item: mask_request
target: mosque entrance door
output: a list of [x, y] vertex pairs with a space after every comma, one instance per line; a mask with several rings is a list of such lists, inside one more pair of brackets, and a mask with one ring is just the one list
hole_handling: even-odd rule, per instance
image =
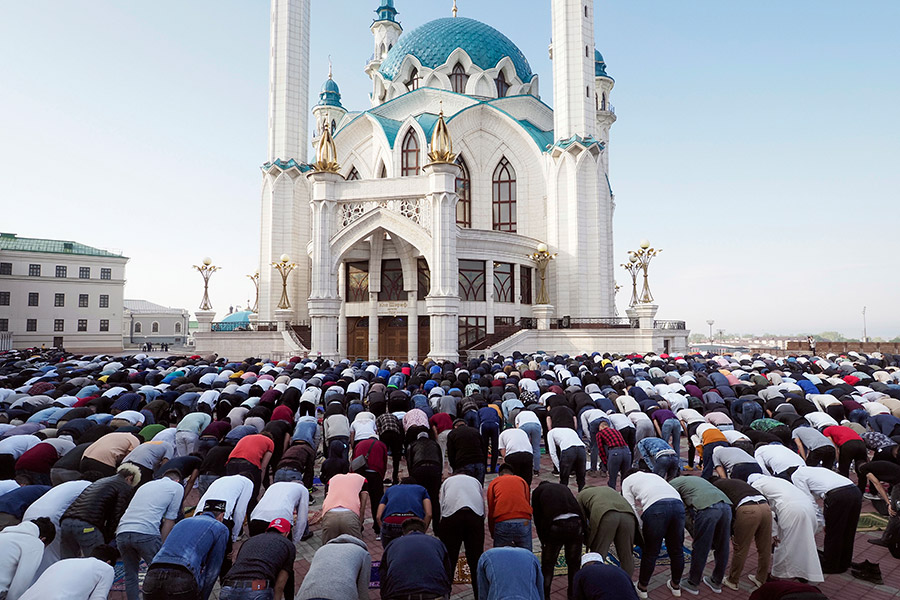
[[368, 360], [368, 342], [369, 320], [367, 317], [347, 317], [347, 350], [349, 359], [359, 359]]
[[386, 359], [388, 358], [403, 361], [407, 358], [408, 350], [408, 318], [404, 316], [396, 317], [381, 317], [379, 320], [379, 358]]

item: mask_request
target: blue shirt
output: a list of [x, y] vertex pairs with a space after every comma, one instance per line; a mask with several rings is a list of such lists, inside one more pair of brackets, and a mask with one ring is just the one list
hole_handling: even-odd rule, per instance
[[478, 412], [479, 420], [482, 425], [490, 423], [500, 425], [500, 418], [496, 410], [490, 407], [481, 408]]
[[392, 540], [384, 550], [380, 567], [381, 595], [384, 599], [396, 596], [420, 594], [438, 596], [450, 596], [452, 581], [452, 569], [446, 548], [439, 539], [416, 532]]
[[574, 577], [572, 595], [573, 600], [637, 600], [638, 598], [630, 578], [620, 567], [597, 562], [593, 562], [581, 568]]
[[423, 486], [415, 484], [402, 484], [392, 486], [385, 491], [380, 503], [385, 505], [383, 516], [414, 514], [421, 519], [425, 517], [423, 505], [423, 499], [430, 499], [428, 494]]
[[39, 498], [51, 489], [50, 486], [42, 485], [29, 485], [20, 487], [0, 496], [0, 513], [4, 513], [15, 516], [17, 519], [21, 519], [26, 509]]
[[502, 547], [488, 550], [479, 559], [477, 567], [478, 596], [479, 600], [544, 600], [543, 587], [543, 579], [539, 559], [530, 551], [523, 548]]
[[648, 437], [639, 441], [636, 446], [641, 456], [651, 467], [655, 466], [657, 455], [661, 452], [668, 450], [667, 454], [675, 454], [672, 446], [660, 438], [654, 437]]
[[219, 573], [225, 554], [229, 532], [228, 527], [214, 518], [211, 513], [203, 513], [198, 516], [182, 520], [175, 525], [153, 560], [153, 564], [166, 564], [183, 566], [193, 574], [201, 591], [200, 599], [205, 600], [209, 597]]

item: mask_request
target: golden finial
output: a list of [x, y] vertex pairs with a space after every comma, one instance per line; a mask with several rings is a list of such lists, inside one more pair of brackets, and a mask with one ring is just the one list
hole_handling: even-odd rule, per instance
[[333, 73], [331, 56], [329, 55], [328, 59], [329, 61], [329, 68], [328, 77], [330, 80], [333, 79]]
[[339, 173], [340, 167], [337, 161], [337, 156], [336, 147], [331, 132], [331, 128], [328, 122], [327, 118], [324, 118], [322, 126], [322, 134], [317, 147], [316, 154], [316, 161], [314, 167], [316, 172]]
[[439, 115], [439, 119], [435, 127], [432, 137], [428, 157], [431, 163], [438, 163], [453, 164], [457, 156], [453, 153], [452, 140], [449, 131], [445, 121], [441, 102], [441, 107]]
[[457, 1], [455, 0], [453, 0], [453, 7], [452, 11], [453, 17], [457, 17], [458, 10], [457, 5]]

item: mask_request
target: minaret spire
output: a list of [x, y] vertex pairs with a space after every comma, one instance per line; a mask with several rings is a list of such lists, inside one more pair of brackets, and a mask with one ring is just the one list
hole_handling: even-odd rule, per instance
[[457, 5], [457, 0], [453, 0], [453, 4], [452, 13], [453, 17], [457, 17], [458, 10]]

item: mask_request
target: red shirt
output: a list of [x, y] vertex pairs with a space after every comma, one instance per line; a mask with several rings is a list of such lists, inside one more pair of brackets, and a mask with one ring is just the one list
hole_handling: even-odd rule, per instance
[[862, 441], [862, 438], [851, 428], [843, 426], [832, 426], [824, 428], [823, 432], [824, 435], [830, 437], [834, 442], [839, 447], [849, 441], [856, 440]]
[[387, 454], [388, 450], [386, 445], [375, 438], [369, 438], [356, 443], [353, 454], [353, 458], [366, 455], [372, 445], [375, 444], [368, 456], [367, 464], [369, 469], [378, 473], [381, 478], [385, 477], [387, 466]]
[[240, 458], [248, 461], [261, 468], [262, 464], [262, 460], [266, 452], [274, 452], [274, 444], [273, 440], [266, 436], [259, 434], [246, 436], [240, 440], [230, 454], [228, 460]]
[[293, 424], [294, 420], [293, 417], [293, 413], [289, 407], [284, 405], [280, 405], [274, 409], [272, 414], [271, 421], [280, 420]]
[[444, 431], [452, 429], [452, 417], [446, 413], [435, 413], [428, 422], [437, 429], [438, 433], [442, 433]]
[[40, 473], [49, 473], [52, 466], [59, 458], [56, 448], [52, 445], [47, 443], [39, 443], [27, 451], [15, 462], [15, 470], [25, 470]]

